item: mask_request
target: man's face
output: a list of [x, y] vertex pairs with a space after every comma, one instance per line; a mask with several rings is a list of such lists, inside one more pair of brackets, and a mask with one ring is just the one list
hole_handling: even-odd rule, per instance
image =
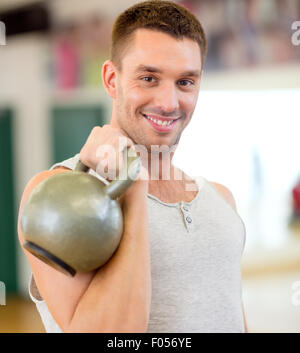
[[[117, 72], [116, 87], [116, 97], [114, 101], [114, 113], [119, 125], [136, 144], [144, 145], [149, 152], [152, 145], [166, 145], [170, 147], [178, 143], [182, 132], [191, 119], [197, 100], [199, 91], [201, 70], [201, 57], [198, 43], [187, 38], [178, 40], [165, 33], [146, 29], [140, 29], [135, 32], [129, 48], [122, 60], [122, 73]], [[157, 120], [151, 121], [150, 118]]]

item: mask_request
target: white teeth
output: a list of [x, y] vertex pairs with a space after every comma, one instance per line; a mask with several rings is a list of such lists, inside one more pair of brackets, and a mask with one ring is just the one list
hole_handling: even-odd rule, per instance
[[168, 122], [168, 121], [157, 120], [150, 117], [146, 115], [145, 116], [146, 118], [152, 121], [156, 124], [163, 126], [167, 126], [171, 124], [173, 122], [172, 120]]

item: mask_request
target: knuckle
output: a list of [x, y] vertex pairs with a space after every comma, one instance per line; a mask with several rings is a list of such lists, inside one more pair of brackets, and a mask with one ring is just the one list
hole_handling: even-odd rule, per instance
[[85, 145], [81, 150], [80, 153], [80, 159], [82, 163], [88, 166], [92, 165], [91, 164], [90, 157], [86, 147]]
[[91, 131], [91, 135], [92, 133], [93, 135], [98, 133], [103, 129], [99, 126], [94, 126]]

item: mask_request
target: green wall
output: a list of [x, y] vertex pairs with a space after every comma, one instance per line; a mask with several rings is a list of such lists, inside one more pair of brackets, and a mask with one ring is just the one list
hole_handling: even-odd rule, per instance
[[64, 160], [74, 156], [75, 154], [79, 153], [82, 147], [86, 141], [91, 131], [94, 126], [102, 126], [104, 123], [104, 109], [100, 106], [94, 106], [88, 105], [86, 106], [72, 106], [54, 107], [52, 110], [52, 124], [53, 164]]
[[17, 291], [16, 267], [16, 263], [17, 215], [15, 215], [14, 201], [13, 166], [12, 137], [13, 114], [11, 110], [7, 109], [0, 109], [0, 163], [1, 167], [0, 176], [0, 280], [5, 283], [7, 293]]

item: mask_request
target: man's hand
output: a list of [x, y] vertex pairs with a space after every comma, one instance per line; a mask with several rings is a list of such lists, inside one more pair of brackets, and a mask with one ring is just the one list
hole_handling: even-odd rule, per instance
[[103, 127], [97, 126], [93, 128], [86, 142], [80, 152], [80, 161], [87, 166], [92, 169], [104, 178], [112, 180], [118, 176], [124, 165], [124, 151], [126, 147], [132, 147], [134, 150], [134, 145], [133, 141], [122, 134], [120, 130], [109, 125], [104, 125]]

